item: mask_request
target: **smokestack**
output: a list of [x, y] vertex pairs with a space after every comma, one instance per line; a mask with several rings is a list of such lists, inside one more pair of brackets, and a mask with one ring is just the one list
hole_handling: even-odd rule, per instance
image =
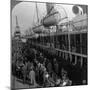
[[88, 6], [86, 5], [74, 5], [72, 9], [72, 10], [75, 15], [79, 14], [83, 15], [84, 14], [88, 14]]
[[80, 6], [76, 5], [74, 5], [72, 9], [72, 10], [75, 15], [80, 14], [78, 15], [83, 15], [83, 10]]

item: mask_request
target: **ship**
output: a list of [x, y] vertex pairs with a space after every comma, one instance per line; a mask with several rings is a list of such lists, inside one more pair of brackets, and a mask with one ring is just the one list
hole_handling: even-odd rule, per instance
[[[48, 8], [47, 10], [48, 14], [49, 15], [46, 15], [42, 22], [42, 25], [45, 27], [56, 26], [57, 28], [56, 27], [56, 32], [47, 34], [39, 35], [39, 37], [37, 38], [33, 38], [29, 39], [31, 43], [34, 47], [38, 48], [42, 51], [52, 55], [53, 57], [54, 55], [62, 58], [64, 59], [62, 60], [66, 60], [64, 61], [71, 63], [74, 68], [77, 67], [79, 68], [77, 69], [80, 69], [82, 74], [77, 74], [79, 75], [77, 76], [79, 77], [77, 81], [80, 82], [78, 81], [82, 82], [84, 79], [87, 83], [87, 67], [88, 51], [87, 52], [88, 47], [87, 42], [88, 38], [87, 40], [88, 32], [88, 20], [87, 5], [75, 5], [72, 7], [72, 11], [75, 15], [75, 17], [70, 21], [63, 23], [62, 22], [59, 26], [58, 23], [59, 20], [57, 20], [53, 17], [56, 15], [58, 15], [55, 13], [57, 13], [59, 12], [54, 13], [56, 14], [53, 16], [50, 14], [50, 10], [54, 8], [53, 5], [54, 4], [47, 4]], [[52, 7], [51, 9], [49, 8]], [[81, 76], [81, 75], [82, 75], [82, 79]], [[84, 40], [84, 44], [83, 42]], [[83, 72], [82, 70], [83, 68]]]
[[[62, 65], [66, 70], [68, 73], [71, 80], [73, 81], [74, 85], [83, 85], [81, 84], [87, 85], [87, 71], [88, 53], [88, 47], [87, 43], [88, 37], [87, 39], [88, 33], [88, 20], [87, 5], [75, 5], [72, 7], [72, 11], [75, 15], [75, 16], [72, 20], [65, 22], [59, 24], [60, 21], [69, 17], [62, 18], [58, 16], [60, 16], [58, 11], [54, 8], [55, 4], [51, 3], [46, 3], [46, 7], [47, 13], [40, 21], [38, 17], [38, 11], [37, 4], [36, 2], [37, 17], [38, 25], [33, 26], [32, 29], [33, 33], [32, 35], [23, 37], [25, 39], [26, 39], [25, 43], [23, 43], [23, 44], [27, 43], [29, 47], [35, 48], [37, 50], [42, 52], [47, 56], [50, 58], [51, 57], [49, 56], [58, 58], [58, 60], [61, 60], [63, 65]], [[16, 17], [16, 30], [14, 34], [14, 37], [17, 38], [22, 38], [21, 35], [20, 30], [17, 19], [17, 15]], [[21, 45], [22, 41], [20, 41], [16, 44], [13, 44], [16, 46]], [[29, 56], [30, 56], [29, 52], [28, 55]], [[17, 39], [16, 41], [18, 41]], [[60, 18], [57, 18], [58, 17]]]

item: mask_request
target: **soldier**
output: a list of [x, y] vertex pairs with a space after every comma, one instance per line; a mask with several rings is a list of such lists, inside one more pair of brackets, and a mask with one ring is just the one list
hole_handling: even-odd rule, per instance
[[56, 62], [56, 58], [53, 59], [54, 69], [55, 72], [58, 76], [59, 70], [58, 71], [59, 67], [57, 60]]
[[43, 58], [44, 58], [41, 52], [39, 58], [40, 63], [43, 63]]
[[51, 74], [53, 70], [52, 69], [52, 65], [50, 61], [49, 61], [47, 65], [47, 70], [50, 75], [51, 75]]
[[27, 82], [26, 81], [27, 73], [27, 63], [25, 61], [23, 68], [22, 66], [23, 78], [23, 83]]
[[30, 84], [35, 85], [36, 85], [35, 72], [33, 69], [35, 68], [31, 67], [31, 69], [29, 73]]
[[65, 71], [62, 67], [62, 72], [61, 70], [62, 76], [62, 81], [61, 86], [70, 86], [72, 83], [71, 79], [70, 81], [67, 75], [67, 71]]

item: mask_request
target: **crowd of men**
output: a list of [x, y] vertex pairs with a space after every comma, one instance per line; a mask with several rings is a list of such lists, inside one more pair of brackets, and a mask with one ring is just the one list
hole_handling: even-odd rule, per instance
[[[72, 85], [72, 81], [70, 80], [68, 76], [68, 72], [61, 66], [60, 67], [60, 63], [56, 60], [58, 59], [54, 57], [52, 57], [52, 60], [46, 56], [45, 56], [43, 52], [40, 51], [35, 49], [36, 48], [29, 48], [31, 49], [29, 53], [28, 53], [30, 57], [29, 58], [25, 57], [24, 56], [23, 60], [17, 60], [12, 66], [12, 71], [14, 75], [21, 79], [22, 79], [24, 84], [27, 83], [30, 85], [28, 86], [33, 85], [36, 87], [47, 87], [62, 86], [67, 86]], [[32, 55], [30, 54], [31, 52], [32, 54]]]

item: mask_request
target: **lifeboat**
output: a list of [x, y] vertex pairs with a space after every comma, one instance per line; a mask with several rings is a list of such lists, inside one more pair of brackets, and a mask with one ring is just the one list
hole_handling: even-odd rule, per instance
[[44, 18], [42, 23], [45, 27], [54, 26], [58, 24], [59, 20], [58, 16], [59, 18], [59, 13], [58, 12], [54, 12], [53, 14], [48, 15]]
[[54, 4], [50, 3], [45, 4], [47, 5], [47, 15], [43, 18], [42, 22], [41, 20], [42, 25], [46, 27], [58, 25], [56, 24], [58, 23], [60, 19], [60, 15], [58, 11], [54, 8]]

